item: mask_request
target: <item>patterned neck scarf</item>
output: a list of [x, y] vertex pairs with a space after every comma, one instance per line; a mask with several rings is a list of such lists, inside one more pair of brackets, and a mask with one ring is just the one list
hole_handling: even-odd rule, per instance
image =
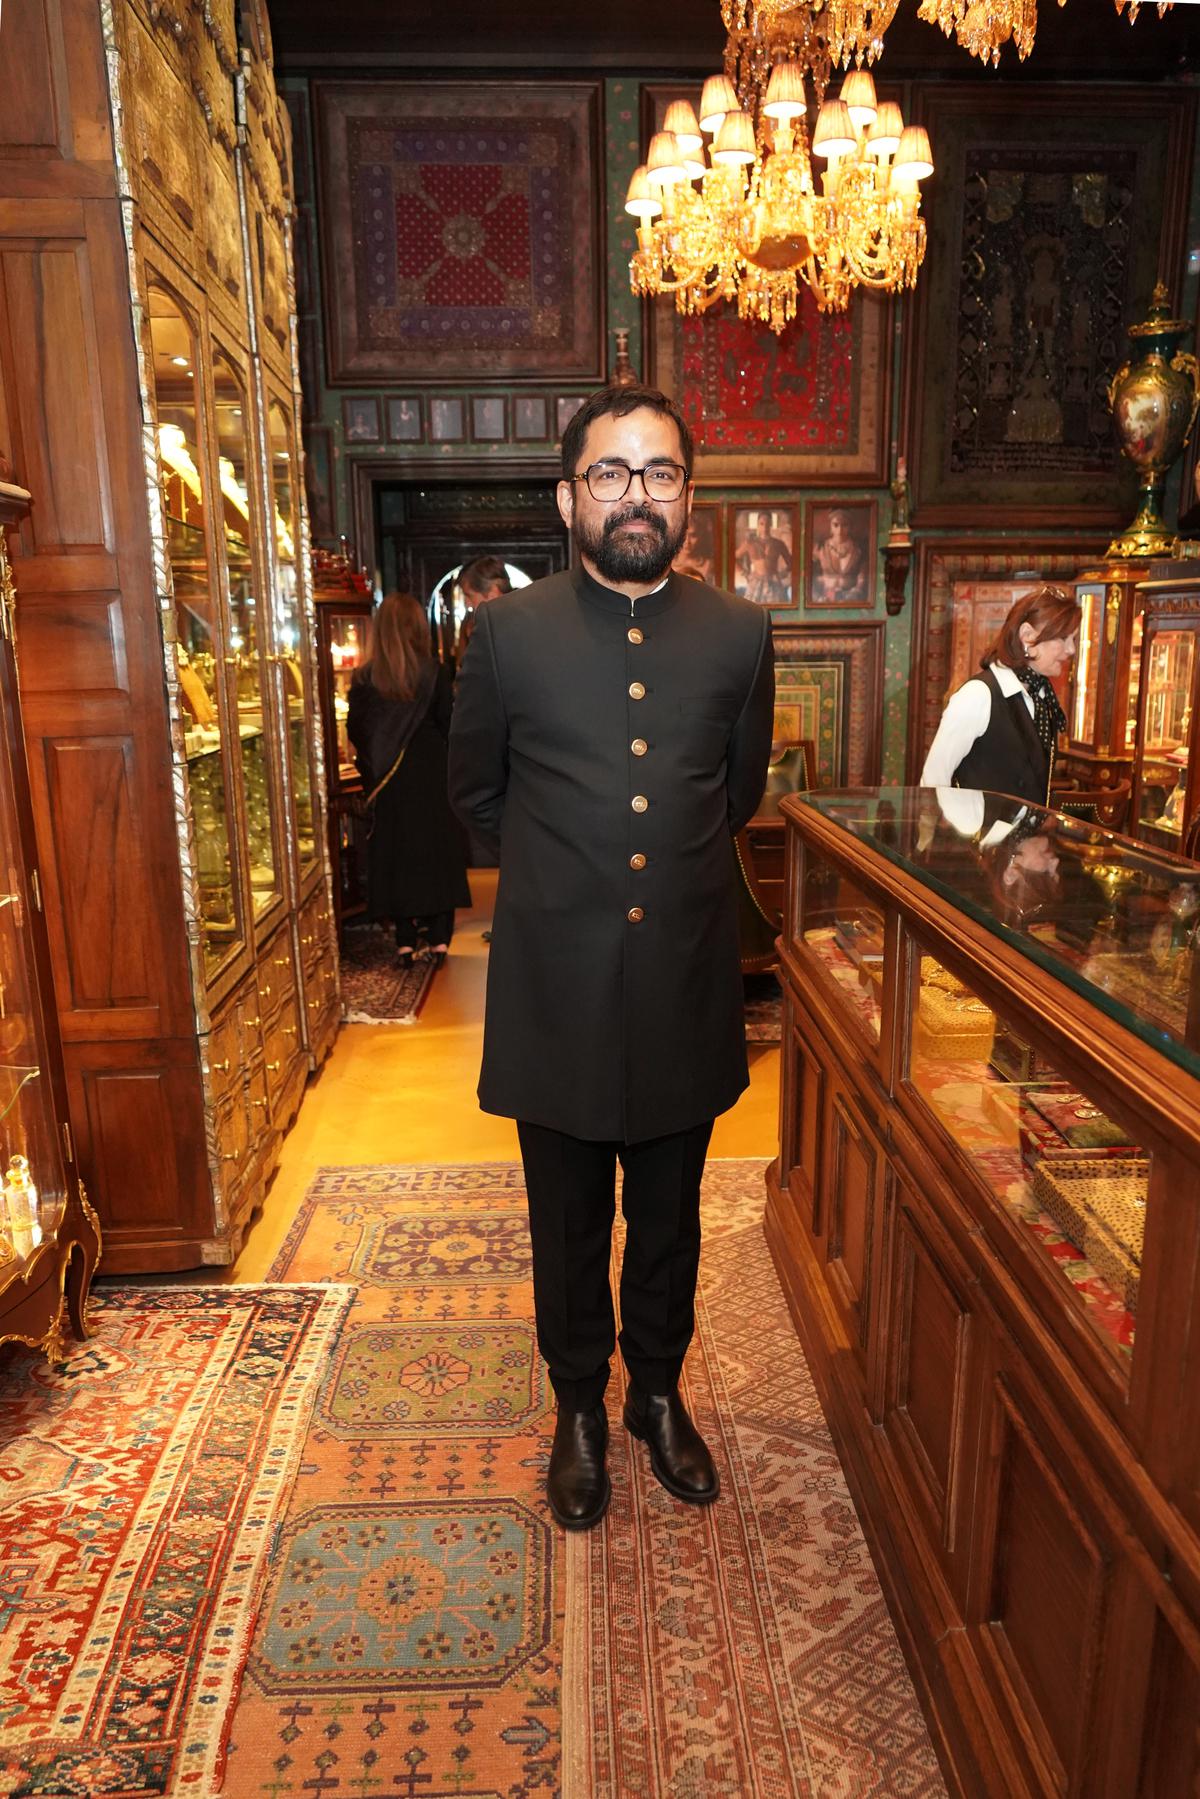
[[1028, 666], [1024, 666], [1013, 671], [1032, 697], [1034, 705], [1034, 722], [1037, 733], [1048, 753], [1052, 755], [1057, 738], [1066, 727], [1067, 719], [1049, 678]]

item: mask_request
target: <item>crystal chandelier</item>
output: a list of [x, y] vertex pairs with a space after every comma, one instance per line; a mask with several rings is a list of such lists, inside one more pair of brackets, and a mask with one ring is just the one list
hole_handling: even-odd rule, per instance
[[[809, 1], [789, 7], [765, 0], [722, 0], [729, 36], [725, 73], [705, 82], [698, 121], [690, 102], [674, 101], [629, 186], [625, 209], [639, 219], [638, 247], [631, 261], [631, 286], [638, 295], [673, 293], [678, 310], [691, 315], [723, 299], [737, 302], [739, 315], [781, 331], [797, 311], [801, 283], [808, 285], [821, 311], [844, 310], [856, 286], [895, 291], [913, 286], [926, 247], [918, 184], [934, 169], [925, 129], [906, 125], [895, 102], [878, 103], [871, 74], [860, 66], [846, 75], [837, 99], [824, 99], [831, 66], [831, 44]], [[855, 40], [848, 22], [833, 41], [842, 53], [871, 57], [895, 4], [837, 0], [837, 16], [849, 22], [853, 13], [867, 37]], [[819, 106], [810, 144], [807, 122], [809, 77]], [[814, 179], [813, 157], [826, 165]]]
[[[998, 65], [1001, 47], [1011, 39], [1023, 60], [1033, 47], [1037, 21], [1037, 0], [921, 0], [917, 17], [939, 26], [947, 36], [954, 35], [962, 48], [986, 62]], [[1114, 0], [1117, 12], [1122, 15], [1128, 8], [1130, 23], [1136, 21], [1142, 0]], [[1174, 0], [1157, 0], [1157, 10], [1160, 17], [1173, 8]]]

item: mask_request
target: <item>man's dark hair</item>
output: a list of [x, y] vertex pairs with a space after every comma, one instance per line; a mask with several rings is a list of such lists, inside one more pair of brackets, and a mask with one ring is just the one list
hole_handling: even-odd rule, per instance
[[470, 561], [459, 571], [458, 584], [465, 594], [478, 594], [485, 593], [499, 582], [503, 584], [502, 592], [511, 592], [511, 583], [508, 578], [506, 565], [502, 558], [492, 555], [484, 555]]
[[593, 421], [605, 416], [620, 418], [640, 409], [650, 410], [673, 421], [678, 431], [684, 466], [689, 480], [693, 471], [694, 449], [691, 432], [677, 404], [659, 389], [637, 384], [604, 387], [591, 394], [568, 423], [561, 440], [563, 478], [570, 479], [577, 471], [577, 464], [581, 459], [588, 430]]

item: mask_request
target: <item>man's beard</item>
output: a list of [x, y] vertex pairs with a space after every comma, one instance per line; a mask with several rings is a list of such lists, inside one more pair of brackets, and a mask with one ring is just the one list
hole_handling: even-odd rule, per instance
[[[666, 575], [683, 543], [687, 528], [687, 517], [684, 508], [675, 528], [669, 526], [661, 510], [646, 503], [631, 505], [595, 524], [576, 517], [573, 534], [580, 552], [588, 558], [605, 580], [617, 585], [630, 582], [656, 582]], [[627, 533], [621, 528], [633, 519], [646, 521], [652, 529], [649, 533]]]

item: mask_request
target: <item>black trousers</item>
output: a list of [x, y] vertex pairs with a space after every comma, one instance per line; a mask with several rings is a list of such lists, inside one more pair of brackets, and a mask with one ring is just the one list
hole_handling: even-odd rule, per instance
[[429, 945], [444, 944], [448, 945], [452, 939], [455, 919], [454, 910], [449, 910], [433, 914], [409, 918], [398, 918], [394, 921], [397, 947], [401, 949], [415, 949], [422, 935]]
[[622, 1208], [628, 1230], [620, 1280], [621, 1352], [632, 1381], [644, 1391], [661, 1395], [676, 1385], [694, 1328], [694, 1304], [700, 1249], [700, 1185], [712, 1120], [683, 1131], [632, 1145], [581, 1140], [539, 1125], [518, 1121], [529, 1208], [538, 1343], [558, 1399], [568, 1409], [589, 1410], [603, 1399], [616, 1338], [609, 1270], [618, 1158], [624, 1173]]

